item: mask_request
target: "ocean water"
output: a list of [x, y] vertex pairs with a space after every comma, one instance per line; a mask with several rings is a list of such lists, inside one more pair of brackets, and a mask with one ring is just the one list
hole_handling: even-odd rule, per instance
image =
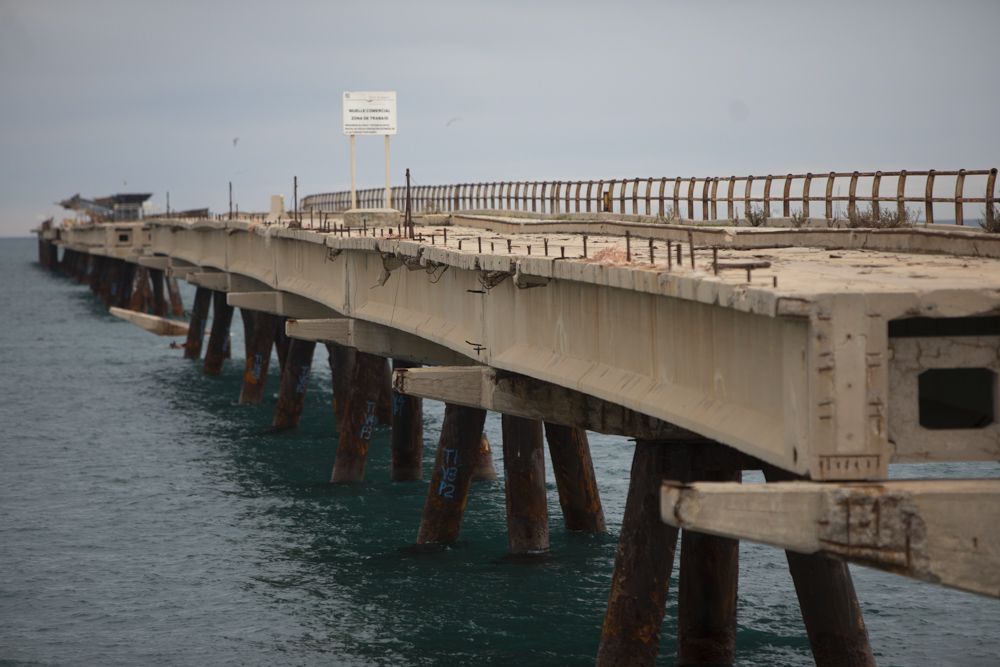
[[[325, 349], [317, 349], [302, 426], [292, 433], [268, 434], [278, 384], [272, 372], [263, 406], [237, 405], [242, 365], [241, 325], [233, 321], [234, 355], [221, 377], [209, 378], [161, 339], [108, 315], [87, 288], [36, 267], [34, 239], [0, 239], [0, 665], [589, 665], [596, 654], [626, 493], [632, 446], [626, 439], [592, 435], [592, 450], [610, 532], [598, 537], [564, 531], [553, 481], [548, 482], [552, 550], [549, 557], [533, 562], [507, 560], [502, 471], [497, 455], [499, 481], [474, 483], [459, 545], [431, 552], [413, 550], [426, 484], [388, 482], [388, 431], [380, 431], [373, 442], [364, 484], [338, 487], [327, 483], [336, 450]], [[855, 583], [880, 665], [1000, 665], [1000, 602], [862, 568], [854, 568]], [[807, 665], [812, 661], [782, 551], [746, 543], [741, 544], [737, 652], [740, 665]], [[913, 466], [893, 471], [902, 476], [1000, 476], [1000, 464]], [[440, 404], [425, 403], [425, 475], [431, 465], [442, 412]], [[672, 664], [676, 609], [671, 599], [664, 627], [660, 664]], [[499, 418], [491, 414], [486, 425], [492, 443], [500, 443]]]

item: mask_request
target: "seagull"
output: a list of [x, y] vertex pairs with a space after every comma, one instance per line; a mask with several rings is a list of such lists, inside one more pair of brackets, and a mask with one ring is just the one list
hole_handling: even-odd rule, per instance
[[446, 127], [450, 126], [454, 123], [459, 121], [462, 119], [459, 117], [453, 117], [446, 122]]
[[236, 147], [239, 140], [239, 137], [235, 137], [232, 141], [232, 144], [234, 148]]

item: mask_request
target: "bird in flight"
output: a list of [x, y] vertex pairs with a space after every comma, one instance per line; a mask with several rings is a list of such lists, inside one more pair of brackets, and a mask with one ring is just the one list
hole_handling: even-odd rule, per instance
[[232, 143], [233, 147], [236, 147], [239, 140], [239, 137], [235, 137], [234, 139], [233, 137]]
[[459, 121], [462, 119], [459, 117], [451, 117], [446, 123], [446, 127], [450, 126], [454, 123]]

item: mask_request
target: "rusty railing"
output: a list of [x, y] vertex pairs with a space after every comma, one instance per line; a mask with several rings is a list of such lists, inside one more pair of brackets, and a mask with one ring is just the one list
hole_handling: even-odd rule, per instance
[[[510, 181], [411, 186], [411, 205], [414, 213], [442, 213], [477, 210], [514, 211], [551, 214], [603, 212], [681, 220], [733, 220], [763, 211], [768, 218], [799, 216], [832, 220], [857, 215], [859, 205], [867, 206], [876, 219], [884, 205], [894, 206], [901, 219], [923, 218], [928, 224], [942, 218], [964, 225], [967, 205], [979, 205], [977, 213], [992, 221], [995, 199], [997, 168], [976, 170], [791, 173], [783, 175], [710, 177], [640, 178], [576, 181]], [[350, 191], [308, 195], [301, 200], [302, 211], [339, 212], [350, 208]], [[384, 206], [384, 187], [357, 191], [359, 208]], [[391, 205], [399, 209], [405, 201], [405, 186], [391, 188]], [[976, 192], [984, 195], [967, 197], [967, 180], [977, 182]], [[950, 211], [951, 215], [936, 215], [935, 207]]]

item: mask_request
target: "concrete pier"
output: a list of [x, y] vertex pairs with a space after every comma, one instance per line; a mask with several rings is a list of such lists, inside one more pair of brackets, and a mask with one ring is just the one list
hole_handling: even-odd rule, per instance
[[[598, 665], [654, 663], [679, 534], [678, 665], [734, 663], [739, 540], [753, 540], [784, 550], [817, 665], [874, 665], [848, 561], [996, 598], [1000, 593], [1000, 480], [889, 480], [889, 464], [999, 460], [1000, 236], [958, 225], [864, 226], [878, 217], [880, 173], [826, 174], [826, 197], [808, 195], [812, 174], [784, 176], [781, 219], [766, 214], [757, 228], [734, 219], [736, 207], [770, 206], [771, 180], [731, 177], [725, 190], [713, 179], [688, 179], [686, 202], [677, 178], [670, 199], [666, 179], [564, 183], [508, 184], [468, 184], [412, 192], [414, 207], [448, 211], [419, 217], [411, 229], [365, 221], [358, 227], [340, 213], [345, 193], [305, 200], [323, 224], [282, 224], [261, 218], [157, 220], [124, 225], [99, 223], [39, 230], [39, 264], [86, 281], [117, 315], [157, 332], [172, 330], [160, 317], [179, 310], [170, 281], [176, 275], [198, 286], [184, 356], [199, 357], [209, 298], [215, 303], [204, 373], [223, 373], [233, 304], [245, 309], [247, 344], [242, 402], [258, 403], [273, 343], [283, 370], [274, 428], [297, 425], [314, 346], [322, 341], [329, 351], [338, 439], [332, 482], [362, 481], [373, 431], [392, 420], [392, 479], [421, 479], [422, 398], [445, 402], [445, 415], [418, 534], [419, 545], [457, 541], [472, 479], [496, 477], [483, 429], [487, 409], [502, 414], [508, 541], [513, 555], [550, 549], [541, 433], [545, 432], [566, 530], [596, 532], [607, 530], [586, 431], [636, 440], [629, 489], [598, 656]], [[956, 220], [968, 203], [993, 205], [996, 171], [974, 172], [988, 179], [984, 198], [963, 196], [964, 170], [955, 173]], [[906, 210], [906, 176], [926, 176], [928, 212], [941, 203], [930, 185], [945, 172], [899, 172], [895, 207]], [[850, 178], [849, 224], [833, 220], [834, 183]], [[869, 219], [859, 212], [858, 178], [873, 178]], [[741, 470], [767, 470], [768, 484], [741, 484]], [[810, 200], [824, 200], [827, 216], [810, 218]], [[698, 186], [705, 220], [692, 220]], [[788, 190], [793, 181], [805, 188], [799, 201]], [[388, 358], [395, 360], [391, 390], [388, 381]]]

